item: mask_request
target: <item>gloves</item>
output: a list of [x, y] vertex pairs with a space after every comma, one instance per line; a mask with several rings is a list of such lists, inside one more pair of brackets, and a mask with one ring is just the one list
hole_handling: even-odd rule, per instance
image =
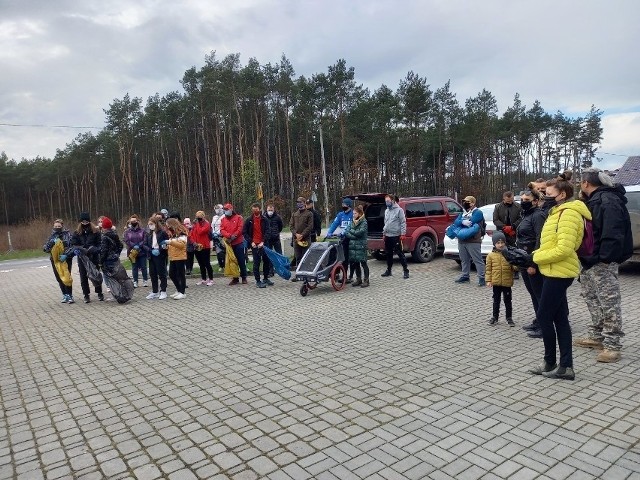
[[465, 227], [470, 227], [472, 224], [472, 222], [468, 219], [466, 219], [462, 221], [462, 225], [467, 226]]
[[136, 250], [140, 250], [140, 246], [137, 244], [133, 246], [133, 249]]
[[62, 240], [59, 238], [57, 238], [54, 243], [56, 244], [61, 243], [62, 243]]
[[235, 235], [232, 235], [228, 238], [232, 241], [234, 241], [237, 237], [237, 235], [233, 234]]
[[169, 240], [164, 240], [159, 244], [162, 246], [164, 246], [168, 244], [169, 242]]
[[505, 226], [503, 227], [503, 231], [506, 235], [510, 236], [514, 236], [515, 234], [515, 232], [512, 226]]
[[75, 256], [80, 255], [80, 253], [81, 253], [79, 249], [74, 249], [73, 252]]
[[155, 256], [159, 256], [160, 254], [160, 250], [158, 249], [152, 249], [152, 255]]
[[61, 262], [65, 262], [67, 259], [67, 255], [63, 254], [62, 253], [59, 257], [59, 261]]

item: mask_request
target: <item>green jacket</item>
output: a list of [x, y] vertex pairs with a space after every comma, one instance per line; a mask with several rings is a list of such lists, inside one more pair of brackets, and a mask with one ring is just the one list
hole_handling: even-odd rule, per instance
[[344, 235], [349, 239], [349, 262], [361, 262], [367, 260], [368, 252], [367, 244], [368, 226], [366, 219], [362, 216], [357, 222], [353, 221], [350, 225]]

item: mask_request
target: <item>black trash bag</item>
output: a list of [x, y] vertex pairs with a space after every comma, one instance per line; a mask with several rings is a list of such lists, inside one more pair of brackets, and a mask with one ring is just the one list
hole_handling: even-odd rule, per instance
[[133, 297], [134, 290], [133, 281], [129, 278], [126, 270], [119, 261], [104, 264], [102, 268], [105, 282], [111, 293], [118, 303], [125, 303]]
[[525, 250], [514, 247], [509, 246], [501, 251], [501, 252], [505, 259], [512, 265], [519, 267], [526, 268], [534, 265], [532, 258], [532, 255], [525, 251]]
[[75, 246], [73, 249], [73, 253], [83, 265], [87, 273], [87, 277], [96, 284], [101, 284], [103, 281], [103, 275], [87, 254], [87, 250], [84, 248]]

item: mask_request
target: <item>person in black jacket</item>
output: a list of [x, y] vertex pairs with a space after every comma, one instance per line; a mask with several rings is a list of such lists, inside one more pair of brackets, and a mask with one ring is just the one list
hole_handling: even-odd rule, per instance
[[614, 185], [610, 177], [597, 168], [588, 168], [582, 172], [581, 190], [586, 200], [587, 205], [592, 214], [592, 222], [594, 245], [592, 255], [579, 258], [583, 267], [580, 277], [582, 292], [592, 317], [587, 337], [576, 340], [574, 345], [602, 350], [597, 357], [598, 362], [617, 362], [620, 358], [622, 330], [621, 301], [618, 273], [618, 265], [631, 257], [633, 250], [630, 216], [626, 206], [625, 188], [621, 185]]
[[[71, 246], [84, 248], [88, 257], [97, 267], [99, 264], [99, 255], [101, 240], [101, 235], [97, 226], [91, 223], [90, 215], [84, 211], [80, 216], [80, 222], [71, 239]], [[81, 285], [85, 303], [90, 303], [90, 292], [87, 272], [82, 262], [78, 262]], [[100, 301], [104, 301], [104, 296], [102, 292], [102, 284], [91, 280], [95, 291]]]
[[[540, 238], [543, 226], [547, 216], [546, 212], [540, 208], [541, 196], [536, 190], [526, 190], [521, 195], [521, 218], [518, 224], [516, 232], [516, 246], [530, 254], [540, 246]], [[534, 310], [534, 314], [537, 314], [539, 301], [542, 291], [542, 276], [536, 266], [520, 269], [523, 281], [527, 290], [531, 297]], [[531, 324], [523, 326], [523, 329], [529, 331], [528, 335], [533, 338], [542, 338], [542, 332], [538, 323], [535, 315]]]
[[162, 227], [161, 223], [157, 216], [153, 215], [148, 219], [148, 231], [146, 234], [143, 248], [147, 253], [149, 260], [149, 273], [152, 285], [152, 292], [146, 296], [146, 299], [158, 299], [162, 300], [167, 298], [166, 290], [167, 286], [167, 266], [168, 250], [161, 248], [162, 243], [169, 239], [168, 235]]
[[518, 203], [514, 202], [514, 195], [512, 191], [503, 192], [503, 198], [501, 203], [496, 204], [493, 216], [493, 220], [497, 230], [502, 231], [507, 239], [507, 245], [511, 246], [515, 246], [516, 242], [516, 231], [521, 219], [521, 207]]
[[306, 199], [306, 208], [312, 212], [313, 216], [313, 231], [311, 235], [311, 243], [316, 242], [318, 237], [320, 237], [321, 233], [322, 218], [320, 214], [314, 207], [314, 202], [310, 199]]
[[[71, 234], [64, 226], [62, 219], [56, 219], [53, 224], [53, 229], [48, 239], [43, 248], [43, 251], [51, 254], [51, 251], [57, 242], [62, 242], [63, 248], [63, 252], [59, 257], [59, 262], [66, 262], [69, 272], [71, 272], [72, 264], [72, 256], [66, 254], [71, 244]], [[62, 293], [62, 298], [61, 303], [67, 303], [71, 304], [75, 303], [72, 293], [72, 285], [67, 286], [62, 280], [55, 266], [54, 262], [53, 255], [50, 255], [50, 260], [55, 278], [58, 283]]]

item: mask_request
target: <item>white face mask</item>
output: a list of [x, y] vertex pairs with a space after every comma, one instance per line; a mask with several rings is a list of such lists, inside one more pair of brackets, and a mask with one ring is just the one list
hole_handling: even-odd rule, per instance
[[274, 212], [275, 211], [267, 210], [267, 214], [269, 217], [273, 216]]
[[216, 212], [216, 214], [220, 216], [221, 215], [223, 215], [224, 211], [223, 209], [218, 209], [214, 212]]
[[154, 231], [156, 227], [155, 224], [149, 224], [148, 226], [150, 231]]

